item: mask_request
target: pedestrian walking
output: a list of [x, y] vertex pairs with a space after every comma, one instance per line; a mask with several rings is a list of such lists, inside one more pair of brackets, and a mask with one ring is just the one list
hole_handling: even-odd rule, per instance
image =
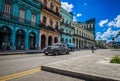
[[92, 44], [92, 53], [94, 53], [94, 46]]

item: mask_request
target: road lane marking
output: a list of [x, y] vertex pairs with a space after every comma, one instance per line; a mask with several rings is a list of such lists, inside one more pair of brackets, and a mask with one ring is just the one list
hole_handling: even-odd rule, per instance
[[0, 81], [4, 81], [9, 80], [23, 76], [35, 73], [40, 71], [40, 68], [36, 68], [34, 69], [22, 72], [9, 75], [8, 76], [0, 77]]

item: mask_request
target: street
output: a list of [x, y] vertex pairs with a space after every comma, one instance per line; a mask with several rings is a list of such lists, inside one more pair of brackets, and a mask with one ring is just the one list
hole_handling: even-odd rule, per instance
[[46, 56], [42, 53], [38, 54], [26, 54], [18, 55], [14, 55], [0, 56], [0, 77], [1, 77], [13, 74], [22, 72], [36, 68], [40, 68], [41, 65], [43, 65], [54, 62], [63, 60], [67, 60], [68, 59], [77, 57], [85, 55], [92, 54], [91, 51], [92, 50], [87, 50], [83, 51], [78, 51], [72, 52], [68, 55], [64, 55], [52, 56]]
[[[62, 75], [48, 72], [44, 71], [41, 71], [40, 67], [42, 66], [40, 65], [43, 65], [59, 61], [66, 60], [73, 58], [89, 55], [94, 54], [101, 53], [99, 52], [104, 53], [107, 51], [103, 50], [96, 50], [93, 54], [91, 50], [82, 50], [80, 51], [76, 51], [69, 53], [71, 54], [66, 55], [50, 56], [46, 56], [42, 53], [38, 54], [30, 54], [14, 55], [10, 55], [0, 56], [0, 81], [2, 80], [3, 81], [29, 81], [27, 80], [32, 81], [84, 81], [86, 80], [82, 80], [75, 78]], [[31, 77], [33, 78], [29, 80], [30, 77]], [[46, 77], [47, 75], [47, 79]]]

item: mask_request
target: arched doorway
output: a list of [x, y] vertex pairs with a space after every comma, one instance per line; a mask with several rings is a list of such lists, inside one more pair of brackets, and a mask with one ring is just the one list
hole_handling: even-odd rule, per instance
[[68, 39], [66, 37], [66, 43], [68, 43]]
[[73, 42], [75, 45], [75, 38], [73, 38]]
[[25, 47], [25, 32], [24, 31], [20, 29], [20, 30], [17, 31], [16, 36], [16, 49], [23, 50]]
[[42, 35], [41, 38], [41, 48], [42, 50], [45, 46], [46, 48], [46, 39], [45, 35]]
[[48, 38], [48, 46], [52, 45], [52, 37], [50, 35]]
[[4, 44], [4, 49], [8, 49], [9, 47], [8, 48], [8, 43], [11, 42], [11, 30], [7, 27], [4, 27], [0, 28], [0, 49], [2, 49], [2, 44]]
[[69, 39], [69, 43], [71, 43], [71, 39]]
[[[58, 42], [58, 38], [56, 36], [54, 39], [54, 43], [57, 43]], [[63, 40], [64, 40], [64, 39], [63, 38]]]
[[76, 46], [78, 49], [78, 39], [76, 39]]
[[34, 32], [31, 32], [29, 35], [29, 49], [35, 49], [35, 37], [36, 37]]

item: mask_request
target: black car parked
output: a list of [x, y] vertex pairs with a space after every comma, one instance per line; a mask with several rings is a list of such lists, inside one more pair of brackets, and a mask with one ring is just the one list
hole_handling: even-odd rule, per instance
[[70, 50], [67, 46], [66, 44], [62, 43], [54, 43], [53, 45], [49, 46], [46, 48], [44, 48], [44, 51], [45, 55], [51, 54], [52, 55], [65, 54], [69, 54]]

